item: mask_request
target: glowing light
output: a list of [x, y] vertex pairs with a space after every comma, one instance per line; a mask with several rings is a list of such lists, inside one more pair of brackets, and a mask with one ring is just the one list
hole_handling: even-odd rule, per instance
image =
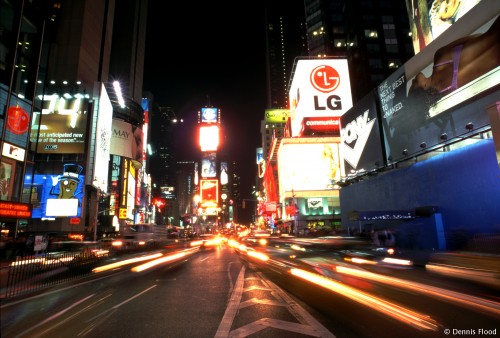
[[138, 266], [131, 269], [131, 271], [136, 272], [144, 271], [145, 270], [153, 267], [163, 263], [178, 259], [183, 257], [187, 255], [186, 254], [185, 252], [181, 252], [172, 255], [160, 258], [154, 260]]
[[386, 263], [394, 264], [399, 265], [412, 266], [413, 264], [413, 262], [409, 260], [397, 259], [395, 258], [385, 257], [382, 261]]
[[484, 312], [489, 312], [495, 314], [496, 316], [500, 316], [500, 303], [481, 298], [468, 295], [424, 284], [396, 278], [360, 270], [345, 267], [337, 266], [335, 270], [339, 273], [345, 274], [383, 283], [421, 293], [455, 303], [468, 308], [472, 307]]
[[123, 98], [120, 84], [118, 81], [114, 81], [113, 84], [114, 90], [115, 88], [115, 92], [117, 96], [117, 98], [119, 103], [122, 108], [125, 108], [125, 103]]
[[270, 257], [260, 252], [254, 251], [249, 251], [247, 252], [248, 256], [264, 261], [268, 261]]
[[342, 295], [393, 318], [422, 330], [428, 330], [437, 331], [439, 327], [438, 323], [427, 315], [419, 313], [383, 299], [358, 290], [322, 276], [299, 269], [290, 269], [291, 274]]
[[94, 268], [92, 271], [93, 273], [97, 273], [117, 268], [122, 266], [131, 264], [143, 261], [154, 259], [162, 256], [164, 255], [160, 253], [156, 253], [156, 254], [139, 257], [126, 260], [106, 265]]

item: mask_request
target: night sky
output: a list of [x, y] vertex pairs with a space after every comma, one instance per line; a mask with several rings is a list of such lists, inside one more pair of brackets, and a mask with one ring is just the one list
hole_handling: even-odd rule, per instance
[[256, 147], [260, 147], [260, 122], [263, 118], [266, 105], [265, 32], [263, 7], [258, 0], [250, 2], [248, 7], [243, 7], [235, 2], [228, 7], [216, 1], [204, 2], [175, 2], [175, 7], [170, 1], [150, 0], [147, 31], [144, 78], [144, 90], [152, 93], [158, 105], [172, 108], [177, 115], [185, 120], [184, 126], [178, 129], [178, 138], [183, 140], [184, 147], [177, 150], [179, 160], [197, 160], [199, 155], [195, 150], [194, 127], [199, 109], [203, 106], [210, 105], [221, 109], [221, 120], [226, 129], [227, 139], [230, 145], [229, 152], [232, 159], [238, 161], [242, 184], [242, 198], [250, 198], [251, 189], [255, 182], [256, 169], [255, 158]]

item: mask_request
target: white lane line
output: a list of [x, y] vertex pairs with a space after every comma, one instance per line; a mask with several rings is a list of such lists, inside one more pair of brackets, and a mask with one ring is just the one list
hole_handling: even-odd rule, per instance
[[95, 295], [91, 293], [91, 295], [79, 300], [68, 307], [62, 310], [32, 327], [22, 332], [15, 337], [18, 338], [16, 337], [21, 337], [30, 332], [61, 316], [68, 311], [77, 306], [81, 304]]
[[234, 289], [222, 320], [216, 333], [214, 338], [225, 338], [229, 337], [230, 330], [235, 317], [238, 311], [243, 291], [244, 283], [245, 266], [242, 266], [240, 272], [236, 281]]

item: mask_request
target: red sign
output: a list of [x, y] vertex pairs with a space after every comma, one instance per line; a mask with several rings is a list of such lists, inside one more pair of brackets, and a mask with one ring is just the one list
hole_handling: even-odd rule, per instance
[[23, 134], [28, 131], [29, 123], [29, 114], [25, 110], [20, 107], [16, 106], [17, 107], [9, 107], [7, 114], [7, 123], [6, 128], [11, 132], [15, 134]]
[[331, 116], [324, 116], [322, 117], [304, 117], [302, 121], [302, 135], [311, 135], [316, 133], [327, 134], [333, 136], [340, 136], [340, 117], [338, 116], [335, 117]]
[[24, 218], [31, 218], [31, 210], [30, 205], [25, 203], [7, 202], [0, 202], [0, 217], [17, 218], [19, 219]]
[[80, 218], [70, 218], [70, 224], [75, 225], [81, 224], [80, 223]]
[[214, 203], [216, 205], [218, 202], [218, 180], [202, 180], [204, 179], [200, 180], [200, 190], [201, 200], [202, 204], [210, 203]]
[[159, 209], [166, 205], [166, 200], [162, 198], [154, 198], [152, 202], [152, 204], [156, 206]]

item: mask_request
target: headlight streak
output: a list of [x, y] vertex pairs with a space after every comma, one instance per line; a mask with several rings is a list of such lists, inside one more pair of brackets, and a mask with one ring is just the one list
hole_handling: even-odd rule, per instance
[[425, 269], [431, 272], [463, 279], [472, 280], [478, 282], [487, 284], [496, 288], [500, 288], [499, 275], [500, 271], [496, 272], [487, 270], [459, 267], [450, 265], [436, 264], [427, 264]]
[[412, 266], [413, 264], [413, 262], [409, 260], [399, 259], [387, 257], [386, 257], [381, 260], [385, 263], [387, 263], [399, 265]]
[[301, 251], [305, 252], [306, 250], [306, 249], [298, 245], [294, 244], [293, 243], [290, 247], [292, 250]]
[[180, 252], [175, 254], [156, 259], [141, 265], [132, 268], [131, 271], [136, 272], [140, 272], [153, 267], [164, 263], [167, 262], [181, 258], [186, 256], [186, 252]]
[[436, 321], [429, 316], [411, 310], [366, 293], [355, 289], [333, 280], [304, 270], [294, 268], [290, 270], [291, 274], [296, 276], [349, 298], [355, 301], [387, 315], [404, 323], [408, 324], [421, 330], [429, 330], [436, 331], [440, 328]]
[[203, 243], [203, 241], [199, 240], [195, 241], [192, 241], [190, 244], [190, 246], [194, 247], [195, 246], [201, 246]]
[[428, 296], [432, 296], [452, 302], [465, 307], [471, 307], [484, 312], [485, 311], [500, 317], [500, 303], [493, 301], [473, 296], [420, 283], [382, 275], [366, 271], [349, 268], [345, 267], [337, 266], [336, 271], [343, 274], [360, 277], [366, 279], [403, 288], [425, 294]]
[[347, 257], [343, 260], [350, 262], [358, 264], [366, 264], [375, 265], [378, 263], [375, 261], [369, 260], [361, 258], [353, 257]]
[[253, 257], [260, 260], [264, 261], [268, 261], [269, 260], [269, 256], [268, 256], [263, 253], [255, 251], [249, 251], [247, 252], [248, 256]]
[[92, 270], [93, 273], [97, 273], [117, 268], [122, 266], [131, 264], [143, 261], [154, 259], [163, 256], [163, 254], [161, 253], [151, 255], [138, 257], [106, 265], [97, 267]]

